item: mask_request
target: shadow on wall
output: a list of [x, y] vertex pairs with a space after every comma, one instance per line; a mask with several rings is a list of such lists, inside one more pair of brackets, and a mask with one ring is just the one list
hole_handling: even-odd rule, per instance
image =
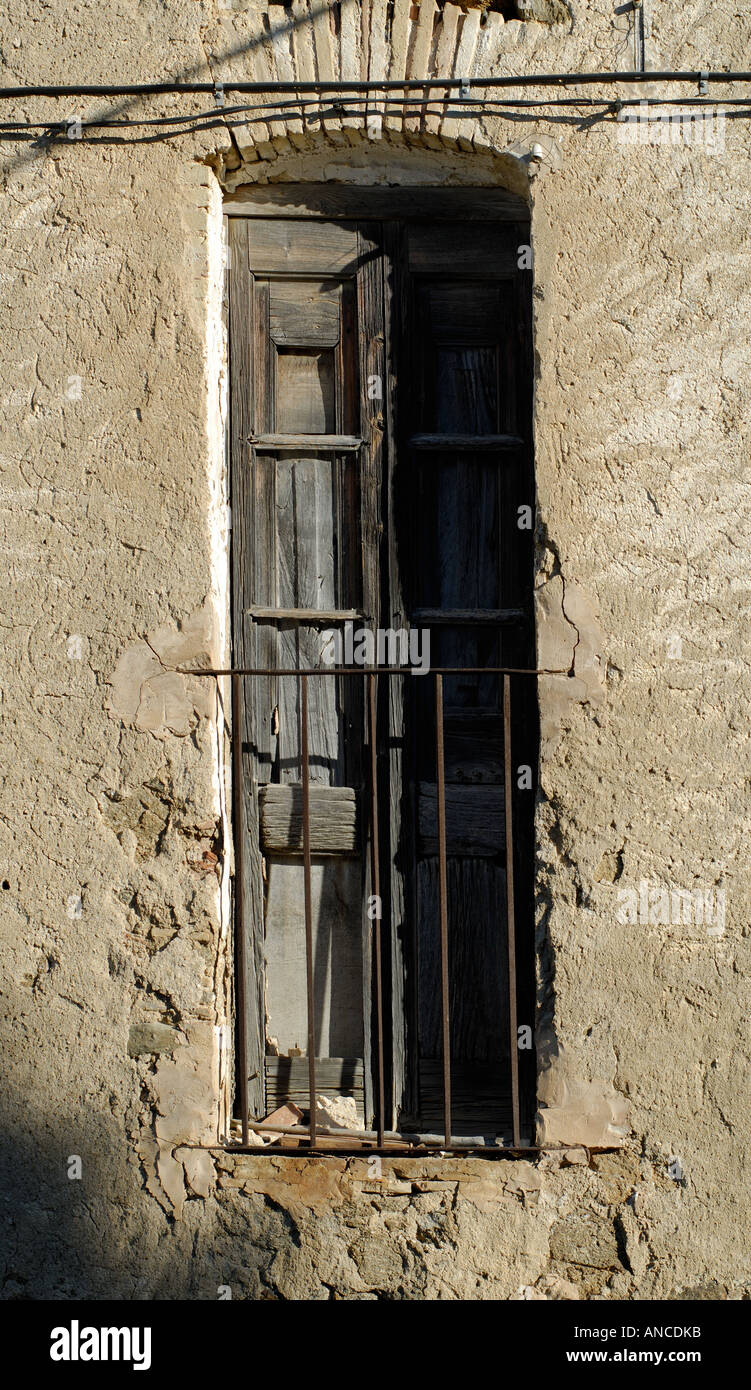
[[276, 1297], [265, 1276], [277, 1252], [285, 1248], [293, 1255], [300, 1245], [298, 1229], [285, 1211], [265, 1201], [234, 1203], [231, 1213], [198, 1198], [186, 1201], [181, 1222], [176, 1222], [144, 1188], [144, 1176], [125, 1133], [122, 1116], [106, 1116], [84, 1108], [76, 1114], [55, 1112], [55, 1097], [51, 1095], [49, 1112], [34, 1112], [20, 1095], [9, 1096], [7, 1085], [2, 1096], [3, 1125], [0, 1140], [0, 1181], [4, 1198], [3, 1231], [0, 1240], [0, 1298], [4, 1300], [163, 1300], [184, 1298], [217, 1300], [221, 1286], [231, 1286], [234, 1298]]
[[[0, 1295], [4, 1299], [148, 1298], [155, 1294], [145, 1274], [150, 1245], [156, 1245], [155, 1235], [149, 1235], [138, 1205], [159, 1210], [141, 1190], [135, 1169], [128, 1168], [126, 1140], [117, 1123], [84, 1108], [76, 1115], [55, 1111], [56, 1097], [51, 1096], [49, 1112], [37, 1113], [6, 1093], [3, 1097], [3, 1128], [0, 1137], [0, 1173], [6, 1217], [0, 1247]], [[168, 1224], [162, 1213], [160, 1235], [164, 1235]]]

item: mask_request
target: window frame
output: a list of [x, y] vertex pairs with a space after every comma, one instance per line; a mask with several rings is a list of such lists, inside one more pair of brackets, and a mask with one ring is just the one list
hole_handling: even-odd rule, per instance
[[[490, 220], [515, 224], [518, 246], [530, 242], [529, 211], [522, 199], [500, 188], [381, 189], [334, 185], [295, 185], [238, 190], [225, 200], [225, 217], [272, 217], [358, 221], [374, 219], [388, 223], [389, 251], [392, 267], [398, 265], [400, 224], [432, 218], [451, 222], [457, 219], [457, 200], [461, 200], [461, 217], [479, 226]], [[230, 307], [230, 349], [231, 477], [233, 517], [238, 518], [242, 504], [242, 488], [237, 486], [241, 464], [238, 458], [238, 437], [251, 432], [243, 427], [251, 423], [242, 408], [237, 418], [233, 403], [237, 388], [247, 394], [248, 387], [232, 349], [232, 337], [244, 291], [242, 268], [233, 262], [230, 283], [230, 304], [235, 303], [235, 315]], [[526, 377], [528, 395], [520, 405], [529, 423], [528, 453], [533, 484], [531, 424], [531, 312], [526, 338], [521, 342], [517, 362], [527, 356], [527, 368], [519, 371], [520, 385]], [[263, 964], [259, 950], [261, 933], [257, 933], [251, 949], [251, 985], [263, 1034], [265, 1013], [262, 988]], [[391, 1058], [395, 1093], [408, 1094], [405, 1059], [399, 1075], [399, 1059]], [[403, 1000], [393, 991], [391, 1029], [405, 1026]], [[384, 474], [384, 486], [391, 487], [395, 455], [394, 440], [387, 437], [388, 466]], [[528, 1101], [522, 1118], [526, 1135], [530, 1132], [534, 1087], [527, 1084]], [[531, 294], [531, 274], [519, 268], [518, 293]], [[252, 1049], [251, 1066], [254, 1061], [259, 1078], [263, 1068], [263, 1051], [257, 1043]], [[386, 289], [386, 295], [398, 301], [401, 289], [396, 275]], [[402, 944], [392, 936], [391, 952], [398, 958]], [[394, 733], [394, 711], [389, 700], [389, 735]], [[531, 900], [531, 879], [525, 886], [527, 900]], [[387, 401], [386, 419], [394, 420]], [[246, 809], [257, 816], [258, 804]], [[390, 344], [384, 343], [384, 365]], [[254, 890], [257, 903], [259, 899], [257, 883]], [[235, 627], [233, 614], [233, 653]]]

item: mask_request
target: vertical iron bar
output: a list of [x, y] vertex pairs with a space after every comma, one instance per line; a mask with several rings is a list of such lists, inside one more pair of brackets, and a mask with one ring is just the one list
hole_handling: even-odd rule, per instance
[[232, 771], [234, 838], [235, 941], [237, 965], [236, 974], [236, 993], [239, 1079], [242, 1131], [242, 1143], [247, 1146], [249, 1142], [246, 974], [245, 929], [243, 891], [243, 861], [244, 805], [242, 771], [242, 727], [240, 675], [232, 674]]
[[370, 673], [368, 677], [369, 712], [369, 729], [371, 760], [371, 892], [376, 898], [376, 911], [373, 917], [374, 965], [374, 985], [375, 991], [377, 1042], [377, 1125], [378, 1143], [381, 1148], [384, 1144], [385, 1116], [382, 967], [381, 918], [382, 910], [380, 894], [378, 792], [377, 776], [376, 717], [376, 674]]
[[451, 1146], [451, 1085], [450, 1062], [450, 1016], [447, 890], [444, 752], [443, 678], [441, 674], [436, 674], [436, 743], [437, 765], [437, 818], [439, 865], [439, 907], [441, 971], [443, 1052], [444, 1125], [446, 1148]]
[[311, 880], [310, 813], [309, 755], [308, 736], [308, 693], [306, 673], [301, 673], [301, 757], [304, 886], [306, 949], [307, 1011], [309, 1090], [310, 1113], [309, 1120], [310, 1148], [316, 1145], [316, 1089], [315, 1066], [315, 1006], [313, 964], [312, 893]]
[[512, 1141], [515, 1148], [521, 1147], [520, 1128], [516, 972], [513, 827], [512, 812], [512, 766], [510, 676], [505, 674], [503, 696], [505, 795], [505, 829], [507, 908], [508, 990], [509, 998], [509, 1027], [512, 1117]]

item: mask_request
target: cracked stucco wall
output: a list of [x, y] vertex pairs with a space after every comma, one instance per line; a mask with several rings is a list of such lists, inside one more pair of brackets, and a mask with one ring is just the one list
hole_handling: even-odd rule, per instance
[[[1, 286], [4, 300], [2, 515], [8, 589], [4, 612], [2, 853], [3, 1185], [8, 1212], [2, 1270], [4, 1296], [201, 1297], [355, 1298], [744, 1297], [751, 1286], [747, 1171], [749, 1034], [747, 701], [749, 328], [751, 323], [748, 124], [727, 121], [724, 150], [618, 146], [613, 124], [525, 123], [381, 112], [359, 117], [222, 124], [165, 141], [2, 142]], [[226, 658], [226, 518], [222, 448], [227, 382], [221, 324], [221, 186], [312, 178], [389, 182], [500, 182], [530, 195], [535, 268], [537, 583], [540, 665], [572, 675], [542, 677], [537, 909], [540, 1136], [555, 1149], [536, 1161], [322, 1161], [225, 1154], [231, 1034], [224, 700], [211, 681], [175, 676], [175, 665], [208, 665]], [[224, 77], [324, 71], [333, 54], [346, 74], [570, 71], [631, 64], [629, 21], [604, 0], [572, 1], [570, 23], [479, 21], [456, 6], [397, 7], [386, 43], [380, 2], [343, 12], [340, 33], [307, 26], [305, 0], [294, 0], [295, 40], [262, 37], [283, 8], [234, 0], [25, 8], [11, 0], [3, 24], [4, 82], [133, 82], [164, 74]], [[648, 54], [662, 68], [732, 67], [750, 46], [751, 16], [691, 3], [652, 14]], [[724, 921], [623, 920], [621, 893], [644, 883], [727, 894]], [[151, 115], [206, 107], [167, 95], [148, 107]], [[39, 121], [73, 114], [30, 99], [22, 114]], [[531, 179], [527, 152], [537, 141], [545, 154]]]

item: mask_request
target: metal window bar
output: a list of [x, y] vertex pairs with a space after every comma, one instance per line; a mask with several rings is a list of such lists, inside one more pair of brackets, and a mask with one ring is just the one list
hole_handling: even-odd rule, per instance
[[448, 915], [445, 791], [444, 726], [443, 701], [443, 676], [440, 672], [435, 674], [437, 805], [437, 820], [439, 863], [439, 911], [443, 1064], [444, 1136], [447, 1148], [451, 1146], [451, 1083], [450, 1060], [450, 1000], [449, 977]]
[[[409, 667], [330, 667], [305, 670], [294, 668], [176, 669], [181, 674], [204, 677], [231, 677], [233, 722], [233, 798], [235, 827], [235, 877], [239, 1091], [243, 1147], [249, 1147], [249, 1132], [297, 1137], [305, 1151], [322, 1152], [358, 1149], [373, 1153], [464, 1152], [481, 1146], [487, 1152], [485, 1136], [466, 1137], [462, 1144], [454, 1143], [451, 1118], [450, 994], [448, 916], [443, 683], [444, 675], [503, 675], [502, 715], [504, 740], [506, 902], [512, 1143], [501, 1152], [537, 1151], [534, 1145], [522, 1145], [521, 1134], [517, 1023], [511, 725], [511, 676], [570, 675], [570, 670], [496, 667], [434, 668], [436, 718], [437, 831], [439, 867], [439, 919], [444, 1133], [419, 1135], [385, 1129], [385, 1083], [381, 916], [373, 916], [373, 1004], [376, 1016], [376, 1131], [321, 1128], [316, 1121], [314, 970], [311, 874], [309, 740], [308, 729], [308, 679], [332, 676], [362, 676], [368, 679], [367, 723], [370, 746], [370, 864], [372, 893], [380, 904], [377, 725], [377, 676], [412, 675]], [[299, 683], [301, 718], [301, 764], [309, 1090], [309, 1124], [288, 1128], [249, 1119], [247, 1076], [247, 1034], [242, 879], [243, 801], [240, 679], [265, 675], [297, 677]], [[288, 1147], [270, 1144], [255, 1153], [291, 1152]]]

